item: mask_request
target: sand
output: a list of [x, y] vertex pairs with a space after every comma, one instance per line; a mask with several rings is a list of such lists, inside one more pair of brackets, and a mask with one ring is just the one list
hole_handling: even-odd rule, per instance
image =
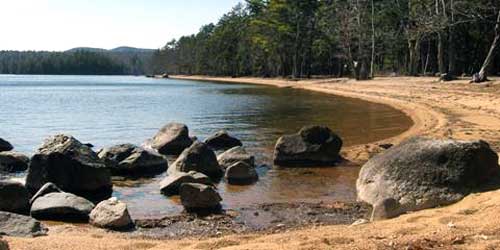
[[[500, 190], [487, 193], [470, 195], [460, 202], [451, 206], [412, 213], [395, 219], [356, 226], [324, 226], [267, 234], [233, 235], [209, 239], [158, 240], [132, 239], [123, 234], [106, 232], [96, 228], [68, 225], [52, 226], [49, 236], [32, 239], [5, 237], [13, 249], [86, 249], [281, 249], [483, 249], [500, 249], [500, 222], [497, 217], [500, 212]], [[377, 145], [381, 143], [397, 143], [411, 136], [422, 135], [435, 138], [476, 139], [487, 140], [496, 151], [500, 151], [500, 79], [481, 85], [470, 85], [466, 79], [443, 83], [436, 82], [436, 78], [410, 78], [406, 77], [380, 78], [369, 81], [357, 81], [345, 79], [319, 79], [299, 81], [289, 81], [281, 79], [241, 78], [209, 78], [193, 76], [175, 76], [175, 78], [259, 84], [298, 88], [357, 98], [389, 105], [403, 111], [414, 121], [414, 125], [407, 131], [401, 135], [378, 142], [346, 148], [343, 153], [347, 159], [361, 163], [382, 150]]]

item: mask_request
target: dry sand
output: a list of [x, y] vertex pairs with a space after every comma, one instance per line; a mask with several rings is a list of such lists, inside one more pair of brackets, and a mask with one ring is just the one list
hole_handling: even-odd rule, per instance
[[[68, 225], [52, 226], [50, 236], [32, 239], [6, 237], [13, 249], [70, 249], [74, 250], [109, 249], [292, 249], [489, 249], [500, 249], [500, 190], [487, 193], [470, 195], [462, 201], [452, 206], [422, 211], [402, 216], [396, 219], [357, 226], [322, 226], [277, 233], [269, 235], [258, 234], [225, 236], [220, 238], [206, 239], [197, 239], [193, 238], [177, 241], [129, 239], [125, 234], [109, 233], [95, 228]], [[496, 151], [500, 151], [500, 80], [496, 79], [486, 85], [470, 85], [466, 79], [445, 83], [436, 82], [436, 78], [377, 78], [371, 81], [356, 81], [344, 79], [322, 79], [298, 81], [290, 81], [279, 79], [241, 78], [210, 78], [191, 76], [177, 76], [175, 78], [261, 84], [306, 89], [367, 100], [387, 104], [403, 111], [413, 119], [414, 123], [411, 129], [401, 135], [379, 142], [347, 148], [344, 152], [345, 157], [353, 161], [362, 162], [381, 150], [377, 143], [397, 143], [411, 136], [424, 135], [436, 138], [481, 139], [488, 141]]]

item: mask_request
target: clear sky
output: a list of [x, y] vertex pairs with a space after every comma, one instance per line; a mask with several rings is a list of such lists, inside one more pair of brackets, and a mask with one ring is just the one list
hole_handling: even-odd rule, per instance
[[196, 33], [202, 25], [217, 21], [223, 14], [227, 12], [241, 0], [0, 0], [0, 50], [38, 50], [61, 51], [76, 47], [95, 47], [108, 49], [120, 46], [130, 46], [144, 48], [160, 48], [170, 40], [185, 35]]

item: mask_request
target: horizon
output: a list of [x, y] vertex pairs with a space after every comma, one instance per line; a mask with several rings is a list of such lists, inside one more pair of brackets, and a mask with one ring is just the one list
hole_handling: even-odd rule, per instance
[[17, 1], [0, 1], [0, 22], [11, 25], [4, 25], [4, 35], [0, 41], [0, 51], [48, 51], [61, 52], [80, 47], [96, 48], [108, 50], [123, 46], [145, 49], [158, 49], [163, 47], [168, 41], [196, 33], [202, 25], [217, 22], [223, 14], [231, 10], [241, 0], [187, 0], [182, 2], [154, 0], [145, 1], [129, 0], [120, 1], [116, 0], [103, 1], [93, 0], [88, 1], [76, 0], [70, 2], [61, 0], [17, 0]]

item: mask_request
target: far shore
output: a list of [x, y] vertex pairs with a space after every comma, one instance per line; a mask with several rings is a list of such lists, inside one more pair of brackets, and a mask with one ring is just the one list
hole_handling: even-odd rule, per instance
[[[259, 233], [238, 234], [238, 233], [207, 238], [201, 236], [191, 237], [175, 240], [134, 238], [127, 234], [113, 233], [98, 229], [67, 224], [54, 227], [46, 237], [34, 238], [30, 239], [6, 237], [12, 249], [70, 249], [74, 250], [101, 249], [224, 249], [231, 250], [256, 249], [422, 249], [498, 249], [500, 245], [500, 225], [496, 219], [500, 213], [500, 190], [490, 192], [470, 195], [454, 205], [407, 214], [395, 219], [353, 226], [347, 225], [311, 225], [304, 228], [288, 229]], [[410, 137], [417, 136], [425, 136], [435, 138], [451, 138], [461, 140], [486, 140], [496, 152], [500, 152], [500, 78], [494, 78], [486, 84], [469, 84], [469, 78], [443, 83], [432, 77], [380, 77], [367, 81], [357, 81], [344, 78], [314, 79], [294, 81], [283, 79], [269, 79], [245, 77], [237, 78], [175, 75], [168, 77], [175, 79], [268, 85], [277, 87], [296, 88], [355, 98], [388, 105], [400, 110], [408, 115], [415, 122], [409, 130], [400, 135], [380, 141], [346, 148], [343, 153], [344, 158], [361, 164], [374, 155], [382, 151], [381, 144], [396, 144]]]

